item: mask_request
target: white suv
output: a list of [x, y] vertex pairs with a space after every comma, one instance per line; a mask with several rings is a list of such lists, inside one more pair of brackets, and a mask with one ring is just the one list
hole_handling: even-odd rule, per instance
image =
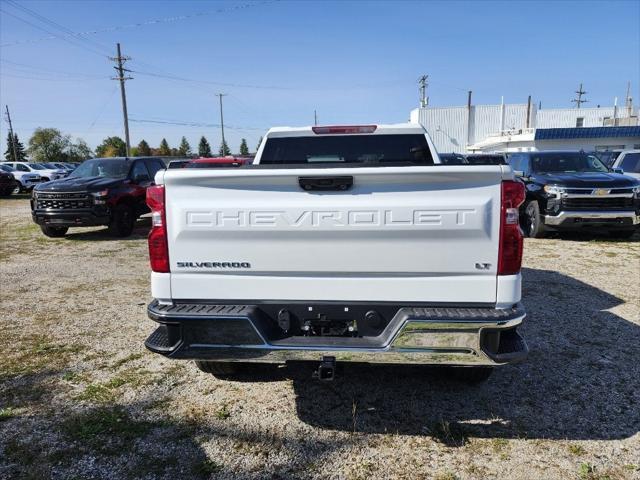
[[616, 159], [611, 168], [618, 168], [623, 170], [624, 174], [640, 179], [640, 150], [636, 149], [637, 150], [628, 150], [621, 152], [619, 156]]
[[28, 162], [7, 162], [5, 163], [20, 172], [40, 174], [42, 181], [46, 181], [55, 180], [66, 177], [69, 173], [61, 169], [54, 169], [48, 168], [38, 163]]
[[13, 174], [14, 178], [19, 182], [19, 191], [29, 191], [33, 189], [35, 185], [41, 182], [41, 178], [40, 174], [27, 172], [17, 170], [8, 164], [3, 162], [4, 163], [0, 163], [0, 170]]

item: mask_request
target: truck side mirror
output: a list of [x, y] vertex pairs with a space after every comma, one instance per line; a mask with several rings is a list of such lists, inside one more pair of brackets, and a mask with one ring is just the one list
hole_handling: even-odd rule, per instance
[[624, 170], [621, 168], [612, 168], [612, 171], [613, 173], [624, 174]]

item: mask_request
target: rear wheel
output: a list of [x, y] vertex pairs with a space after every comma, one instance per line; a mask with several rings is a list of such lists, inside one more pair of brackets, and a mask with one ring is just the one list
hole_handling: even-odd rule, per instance
[[0, 196], [10, 196], [14, 189], [12, 188], [7, 188], [5, 189], [1, 189], [0, 192]]
[[47, 177], [41, 177], [41, 181], [43, 182], [47, 182], [51, 180]]
[[128, 205], [122, 204], [116, 206], [113, 211], [111, 221], [109, 225], [109, 232], [116, 237], [127, 237], [132, 234], [135, 224], [136, 218], [132, 207]]
[[41, 225], [40, 227], [42, 231], [45, 236], [53, 238], [57, 238], [64, 237], [68, 230], [68, 227], [54, 227], [45, 225]]
[[484, 382], [489, 379], [493, 372], [493, 367], [452, 367], [450, 370], [452, 377], [456, 380], [470, 384], [476, 384]]
[[523, 230], [527, 237], [534, 238], [541, 238], [544, 236], [545, 230], [540, 213], [539, 205], [536, 200], [530, 202], [526, 205], [525, 212], [522, 224]]
[[630, 229], [628, 230], [615, 230], [609, 231], [609, 236], [613, 238], [620, 239], [628, 239], [632, 237], [635, 233], [637, 231], [634, 229]]

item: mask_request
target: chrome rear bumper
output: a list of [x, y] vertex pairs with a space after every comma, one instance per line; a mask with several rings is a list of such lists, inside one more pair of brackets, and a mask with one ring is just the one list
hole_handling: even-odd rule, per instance
[[271, 339], [256, 306], [218, 305], [193, 305], [163, 306], [153, 302], [148, 309], [149, 317], [161, 324], [144, 343], [149, 350], [173, 358], [207, 360], [275, 363], [303, 360], [319, 361], [323, 356], [333, 356], [339, 361], [375, 363], [488, 366], [510, 363], [524, 359], [529, 351], [526, 344], [516, 330], [526, 316], [523, 306], [517, 305], [510, 309], [501, 310], [486, 308], [400, 308], [381, 336], [365, 338], [337, 337], [292, 337], [275, 340]]
[[548, 215], [544, 216], [544, 223], [547, 225], [558, 226], [568, 222], [574, 222], [576, 218], [582, 220], [586, 223], [596, 223], [600, 220], [604, 222], [615, 222], [617, 219], [621, 223], [631, 226], [640, 224], [640, 216], [636, 215], [635, 211], [563, 211], [554, 216]]

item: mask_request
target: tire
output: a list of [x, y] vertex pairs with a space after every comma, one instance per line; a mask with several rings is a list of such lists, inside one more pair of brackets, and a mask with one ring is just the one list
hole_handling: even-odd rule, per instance
[[44, 235], [51, 238], [59, 238], [64, 237], [68, 230], [68, 227], [54, 227], [45, 225], [41, 225], [40, 227]]
[[636, 233], [636, 229], [630, 229], [628, 230], [613, 230], [608, 232], [610, 237], [612, 238], [619, 239], [629, 239]]
[[226, 378], [236, 375], [241, 371], [241, 364], [237, 364], [234, 362], [226, 362], [204, 361], [195, 361], [196, 367], [203, 372], [211, 374], [215, 376], [215, 377]]
[[10, 196], [13, 191], [13, 189], [11, 188], [7, 189], [4, 189], [0, 190], [0, 196]]
[[41, 182], [47, 182], [51, 180], [47, 177], [41, 177]]
[[133, 209], [130, 205], [122, 204], [115, 207], [112, 213], [111, 221], [108, 228], [111, 235], [122, 238], [130, 236], [134, 230], [136, 219]]
[[469, 384], [478, 384], [487, 381], [493, 373], [493, 367], [451, 367], [451, 377], [458, 381]]
[[534, 200], [529, 202], [526, 206], [523, 221], [522, 229], [526, 236], [530, 238], [542, 238], [545, 232], [545, 228], [541, 216], [538, 202]]

